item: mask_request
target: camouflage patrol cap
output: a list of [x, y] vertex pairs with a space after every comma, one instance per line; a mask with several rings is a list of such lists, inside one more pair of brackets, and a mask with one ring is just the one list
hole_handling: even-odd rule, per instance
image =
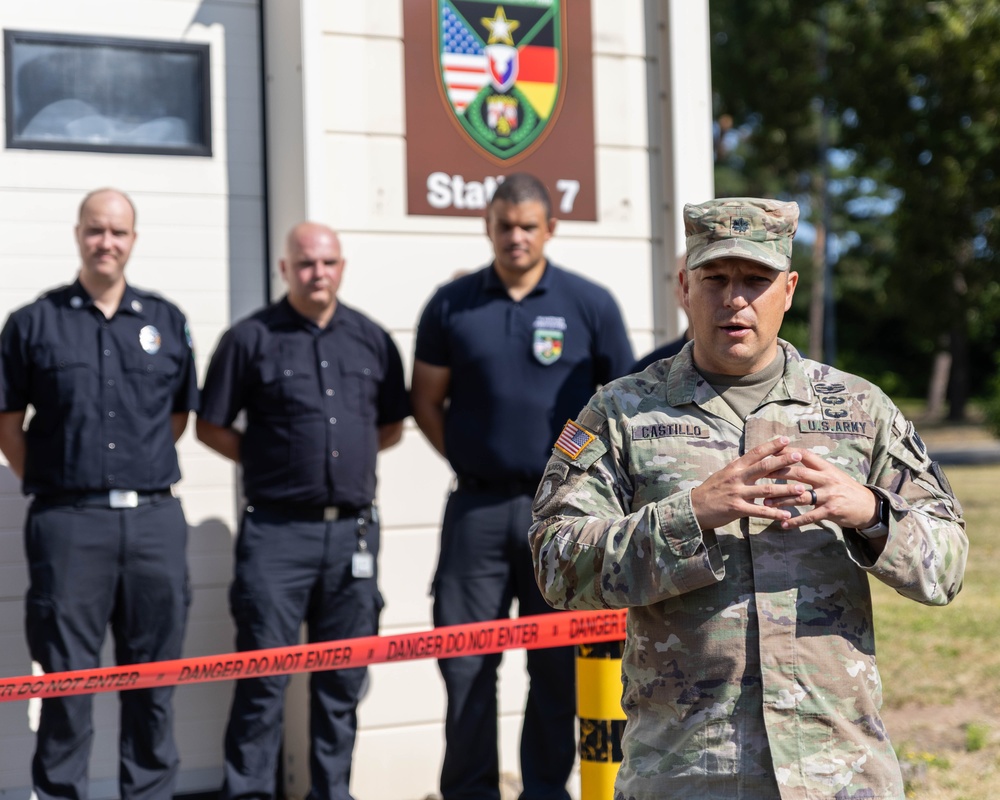
[[791, 265], [792, 242], [797, 226], [799, 212], [798, 203], [756, 198], [721, 198], [695, 205], [686, 203], [684, 211], [688, 269], [695, 269], [711, 261], [722, 258], [741, 258], [751, 260], [781, 271], [787, 271]]

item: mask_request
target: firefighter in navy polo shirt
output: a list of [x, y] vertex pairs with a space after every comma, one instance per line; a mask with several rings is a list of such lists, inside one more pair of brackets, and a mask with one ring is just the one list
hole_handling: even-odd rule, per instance
[[[387, 332], [359, 312], [338, 301], [337, 294], [345, 264], [337, 234], [325, 225], [305, 222], [290, 230], [280, 267], [288, 295], [235, 325], [223, 336], [208, 368], [197, 425], [198, 437], [211, 448], [242, 465], [246, 505], [236, 545], [235, 576], [230, 598], [240, 651], [298, 644], [301, 624], [306, 621], [310, 643], [376, 635], [382, 602], [377, 585], [379, 522], [375, 506], [377, 452], [399, 441], [410, 406], [399, 352]], [[225, 739], [225, 769], [222, 799], [274, 797], [287, 676], [238, 680]], [[357, 707], [366, 681], [365, 667], [312, 673], [310, 694], [311, 792], [312, 800], [348, 800]], [[232, 427], [241, 410], [246, 414], [245, 430]]]
[[[189, 598], [186, 557], [187, 523], [171, 487], [180, 477], [175, 445], [198, 401], [195, 368], [185, 318], [172, 303], [126, 284], [123, 272], [136, 239], [134, 206], [122, 192], [103, 188], [84, 197], [75, 231], [81, 262], [77, 280], [12, 313], [0, 335], [0, 395], [0, 447], [31, 501], [26, 522], [25, 545], [30, 581], [26, 604], [26, 626], [30, 655], [47, 672], [98, 668], [101, 647], [110, 623], [118, 665], [180, 658]], [[120, 695], [120, 796], [125, 800], [169, 800], [173, 794], [179, 761], [173, 735], [172, 687], [129, 691]], [[32, 768], [34, 795], [41, 800], [88, 797], [88, 765], [93, 737], [91, 695], [43, 699]], [[35, 410], [26, 432], [23, 427], [29, 404]]]
[[[440, 626], [506, 618], [516, 597], [520, 616], [551, 612], [535, 584], [527, 538], [531, 503], [559, 430], [589, 399], [596, 387], [626, 373], [634, 359], [619, 309], [607, 290], [547, 262], [543, 250], [555, 228], [548, 191], [536, 177], [520, 172], [506, 177], [487, 208], [486, 229], [494, 251], [493, 264], [442, 286], [428, 302], [419, 322], [411, 390], [415, 420], [431, 444], [449, 461], [458, 479], [444, 513], [439, 559], [433, 583], [435, 625]], [[448, 698], [441, 789], [443, 799], [500, 797], [497, 740], [497, 672], [500, 654], [439, 660]], [[563, 800], [569, 797], [565, 787], [575, 759], [574, 649], [528, 650], [527, 665], [530, 681], [520, 754], [524, 800]]]

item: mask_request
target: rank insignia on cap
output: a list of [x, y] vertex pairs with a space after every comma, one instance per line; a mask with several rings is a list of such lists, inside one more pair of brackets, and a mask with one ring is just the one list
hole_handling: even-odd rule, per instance
[[555, 443], [555, 448], [575, 460], [596, 437], [588, 431], [571, 420], [568, 420]]
[[739, 217], [732, 221], [732, 229], [735, 233], [742, 234], [747, 233], [750, 227], [749, 222], [743, 217]]

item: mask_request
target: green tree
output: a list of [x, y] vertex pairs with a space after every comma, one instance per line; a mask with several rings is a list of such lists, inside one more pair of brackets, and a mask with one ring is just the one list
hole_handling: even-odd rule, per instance
[[963, 419], [970, 390], [983, 390], [993, 366], [990, 354], [998, 344], [1000, 252], [997, 241], [1000, 201], [1000, 4], [978, 0], [921, 3], [914, 0], [851, 0], [842, 4], [843, 45], [835, 55], [835, 82], [839, 105], [855, 124], [844, 127], [842, 144], [854, 151], [859, 171], [877, 170], [902, 194], [895, 212], [887, 218], [896, 245], [889, 264], [891, 291], [886, 299], [895, 317], [911, 316], [927, 327], [915, 328], [926, 352], [945, 346], [952, 356], [952, 378], [949, 385], [950, 418]]
[[[846, 368], [868, 374], [881, 372], [879, 361], [866, 363], [869, 353], [858, 340], [861, 330], [871, 324], [867, 312], [878, 289], [878, 277], [854, 268], [855, 251], [874, 242], [884, 247], [871, 211], [881, 205], [862, 202], [883, 188], [877, 181], [861, 179], [838, 148], [841, 125], [830, 89], [829, 52], [837, 46], [835, 26], [830, 24], [825, 5], [782, 0], [748, 3], [737, 0], [714, 0], [711, 4], [713, 93], [717, 122], [716, 188], [719, 195], [765, 195], [798, 200], [803, 214], [797, 246], [800, 287], [784, 334], [813, 357], [830, 359]], [[848, 320], [836, 337], [840, 345], [835, 355], [823, 336], [824, 301], [828, 290], [838, 302], [840, 318]], [[838, 274], [851, 276], [826, 289], [825, 250], [837, 263]], [[849, 324], [860, 317], [866, 325]]]
[[[892, 391], [919, 392], [925, 388], [936, 353], [944, 347], [951, 353], [950, 417], [962, 418], [970, 389], [983, 391], [992, 371], [1000, 324], [997, 232], [1000, 195], [1000, 3], [983, 1], [851, 0], [819, 2], [711, 0], [713, 91], [720, 139], [716, 175], [718, 193], [784, 195], [801, 200], [807, 221], [821, 233], [828, 226], [835, 247], [839, 365], [874, 378]], [[823, 196], [829, 201], [825, 214], [819, 212]]]

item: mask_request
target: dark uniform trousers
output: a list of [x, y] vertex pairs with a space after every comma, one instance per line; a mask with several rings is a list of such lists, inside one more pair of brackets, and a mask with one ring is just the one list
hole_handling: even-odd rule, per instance
[[[231, 611], [237, 627], [237, 647], [240, 651], [298, 645], [302, 622], [307, 623], [309, 643], [376, 635], [382, 602], [377, 586], [377, 572], [369, 578], [356, 578], [351, 571], [361, 532], [368, 552], [377, 557], [379, 546], [379, 526], [368, 510], [333, 521], [294, 519], [280, 512], [249, 506], [243, 518], [236, 548], [235, 579], [230, 592]], [[225, 743], [226, 763], [222, 799], [275, 797], [275, 775], [281, 743], [284, 694], [290, 678], [286, 676], [237, 680]], [[311, 800], [350, 800], [349, 785], [357, 724], [356, 707], [366, 687], [367, 669], [362, 667], [312, 673], [310, 677]]]
[[[461, 485], [449, 496], [443, 522], [440, 556], [434, 582], [434, 625], [443, 626], [508, 618], [512, 600], [517, 597], [520, 617], [554, 612], [542, 598], [535, 581], [527, 533], [531, 523], [532, 494], [466, 490]], [[447, 691], [446, 750], [440, 779], [443, 800], [499, 800], [497, 672], [501, 661], [501, 653], [438, 660]], [[569, 800], [566, 786], [575, 758], [575, 660], [573, 647], [527, 650], [528, 694], [520, 744], [520, 760], [523, 785], [522, 800]]]
[[[109, 622], [114, 635], [116, 663], [122, 665], [180, 658], [190, 596], [185, 550], [188, 531], [180, 501], [164, 493], [165, 497], [131, 508], [118, 509], [49, 503], [36, 499], [30, 507], [25, 530], [25, 548], [31, 580], [26, 603], [26, 630], [31, 657], [47, 672], [96, 668]], [[172, 687], [126, 691], [120, 694], [120, 789], [122, 800], [170, 800], [180, 762], [172, 731]], [[93, 736], [91, 695], [43, 699], [32, 772], [35, 794], [39, 800], [62, 798], [85, 800], [88, 795], [87, 771]]]

